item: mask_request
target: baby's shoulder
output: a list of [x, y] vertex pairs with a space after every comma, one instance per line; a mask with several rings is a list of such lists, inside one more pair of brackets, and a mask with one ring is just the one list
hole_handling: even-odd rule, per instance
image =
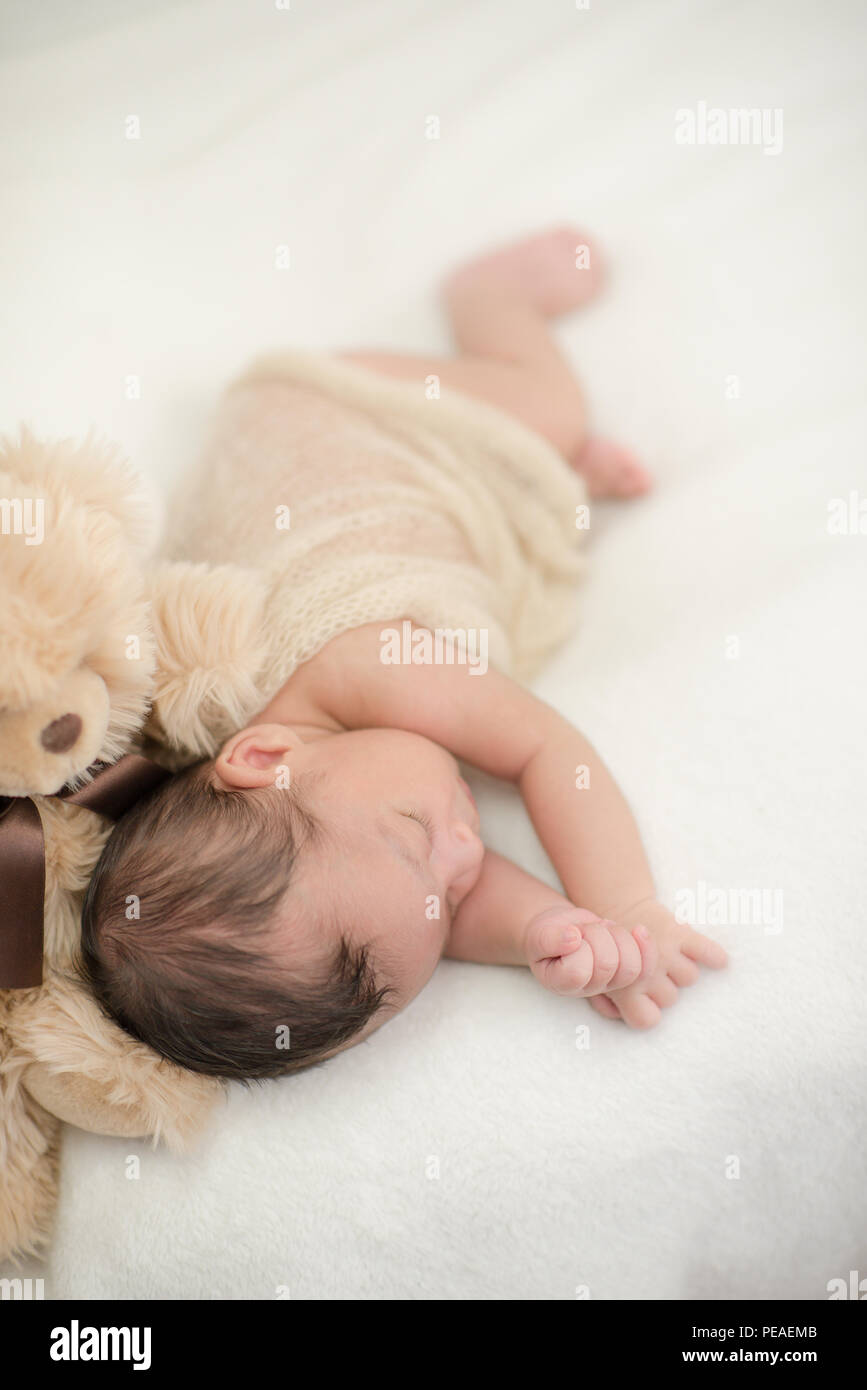
[[[382, 623], [372, 623], [348, 630], [334, 637], [315, 654], [299, 665], [269, 705], [269, 710], [278, 704], [281, 721], [296, 725], [309, 725], [339, 731], [348, 727], [356, 727], [353, 716], [357, 704], [359, 713], [381, 670], [381, 633], [384, 627]], [[340, 718], [334, 713], [339, 705]]]

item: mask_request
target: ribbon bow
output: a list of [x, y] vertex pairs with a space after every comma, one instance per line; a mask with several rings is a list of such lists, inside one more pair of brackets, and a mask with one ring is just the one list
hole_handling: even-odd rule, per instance
[[[21, 989], [37, 987], [42, 983], [44, 929], [45, 856], [42, 823], [34, 801], [29, 797], [0, 797], [0, 989]], [[115, 821], [142, 796], [170, 776], [169, 771], [147, 757], [137, 754], [128, 754], [114, 764], [97, 766], [92, 781], [75, 791], [61, 789], [56, 795], [70, 804], [79, 805]]]

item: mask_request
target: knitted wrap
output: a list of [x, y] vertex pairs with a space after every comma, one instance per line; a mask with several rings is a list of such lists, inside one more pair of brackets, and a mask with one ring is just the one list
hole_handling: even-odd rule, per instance
[[285, 353], [261, 358], [225, 393], [205, 452], [170, 511], [165, 553], [171, 558], [254, 568], [264, 581], [265, 656], [255, 684], [265, 704], [294, 671], [337, 635], [368, 622], [392, 625], [404, 617], [429, 628], [486, 630], [490, 663], [525, 680], [570, 631], [576, 610], [575, 583], [582, 569], [575, 509], [586, 500], [582, 482], [548, 443], [497, 409], [447, 389], [432, 399], [424, 385], [399, 381], [327, 356]]

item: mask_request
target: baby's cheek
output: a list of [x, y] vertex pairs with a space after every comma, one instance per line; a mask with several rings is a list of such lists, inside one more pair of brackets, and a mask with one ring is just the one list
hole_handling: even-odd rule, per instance
[[444, 951], [449, 922], [448, 906], [435, 893], [425, 899], [420, 915], [415, 908], [407, 912], [391, 944], [391, 955], [400, 977], [400, 989], [405, 1004], [415, 997], [431, 978]]

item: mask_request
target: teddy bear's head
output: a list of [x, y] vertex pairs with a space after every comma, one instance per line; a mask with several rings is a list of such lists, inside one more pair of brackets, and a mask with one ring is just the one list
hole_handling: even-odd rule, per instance
[[79, 781], [94, 762], [120, 758], [146, 717], [154, 670], [154, 651], [144, 587], [144, 560], [152, 540], [154, 519], [138, 478], [111, 446], [90, 436], [78, 446], [70, 441], [40, 442], [24, 429], [17, 441], [0, 440], [0, 796], [48, 795]]

